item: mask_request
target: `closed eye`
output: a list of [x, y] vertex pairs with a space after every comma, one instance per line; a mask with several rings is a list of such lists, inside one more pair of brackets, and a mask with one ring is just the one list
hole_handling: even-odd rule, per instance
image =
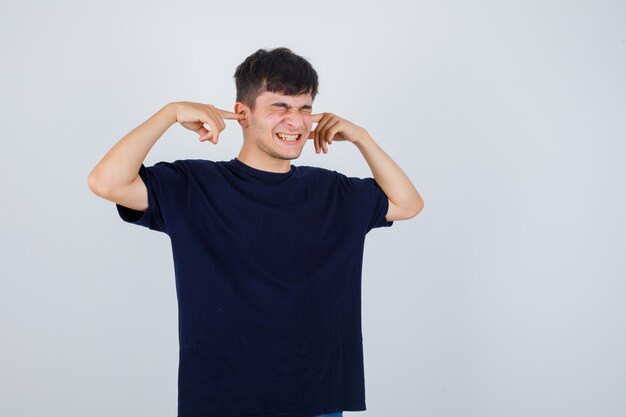
[[[289, 109], [289, 107], [287, 103], [276, 103], [272, 104], [272, 107], [280, 107], [285, 109]], [[312, 111], [312, 106], [310, 105], [304, 105], [300, 107], [300, 110]]]

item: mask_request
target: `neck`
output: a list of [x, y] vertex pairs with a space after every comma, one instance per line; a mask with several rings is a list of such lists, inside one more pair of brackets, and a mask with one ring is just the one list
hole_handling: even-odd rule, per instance
[[253, 152], [244, 145], [237, 156], [238, 160], [251, 167], [260, 170], [269, 172], [284, 173], [289, 172], [291, 168], [290, 160], [286, 160], [274, 157], [265, 153]]

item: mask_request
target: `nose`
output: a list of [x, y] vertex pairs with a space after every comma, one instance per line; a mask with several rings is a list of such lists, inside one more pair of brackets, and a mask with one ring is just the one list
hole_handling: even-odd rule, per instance
[[295, 129], [299, 129], [305, 125], [301, 114], [296, 107], [289, 108], [285, 117], [285, 122], [291, 127]]

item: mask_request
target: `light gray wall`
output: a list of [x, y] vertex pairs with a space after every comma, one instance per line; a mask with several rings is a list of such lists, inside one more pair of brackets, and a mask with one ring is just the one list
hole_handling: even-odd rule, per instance
[[[250, 2], [143, 2], [2, 1], [0, 13], [0, 186], [2, 223], [0, 261], [0, 416], [172, 416], [176, 415], [177, 317], [173, 269], [168, 236], [122, 222], [111, 202], [98, 198], [87, 188], [87, 174], [117, 140], [170, 101], [198, 101], [233, 110], [235, 66], [257, 49], [286, 46], [310, 59], [320, 75], [320, 92], [313, 112], [330, 111], [365, 127], [386, 152], [406, 171], [425, 200], [425, 208], [416, 218], [372, 231], [367, 237], [363, 281], [363, 315], [367, 416], [489, 417], [626, 416], [625, 208], [626, 104], [626, 4], [621, 1], [518, 1]], [[230, 120], [217, 145], [199, 142], [194, 133], [174, 125], [153, 148], [145, 163], [188, 158], [231, 159], [241, 146], [241, 129]], [[335, 142], [327, 155], [316, 155], [312, 144], [294, 164], [328, 167], [355, 176], [370, 176], [366, 163], [354, 145]]]

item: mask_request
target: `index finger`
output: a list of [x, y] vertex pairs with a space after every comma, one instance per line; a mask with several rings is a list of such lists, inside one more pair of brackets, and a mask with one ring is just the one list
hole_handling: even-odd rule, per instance
[[244, 114], [239, 114], [232, 112], [216, 108], [220, 115], [223, 119], [238, 120], [242, 120], [246, 119]]
[[320, 114], [312, 114], [311, 117], [312, 122], [317, 123], [319, 122], [324, 115], [323, 113], [318, 113]]

